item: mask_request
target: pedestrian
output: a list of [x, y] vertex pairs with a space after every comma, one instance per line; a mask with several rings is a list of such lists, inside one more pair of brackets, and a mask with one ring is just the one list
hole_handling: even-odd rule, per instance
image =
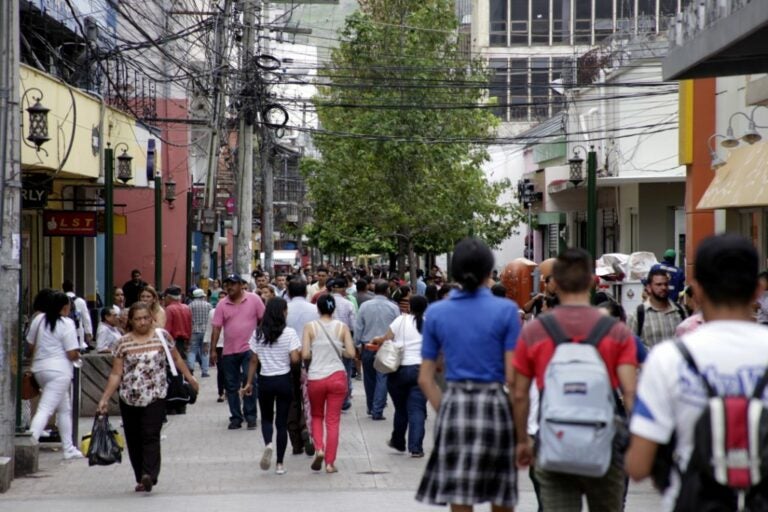
[[368, 290], [369, 283], [367, 278], [362, 277], [358, 279], [355, 285], [356, 291], [356, 298], [358, 305], [358, 309], [367, 301], [373, 298], [374, 294]]
[[120, 339], [113, 353], [114, 357], [111, 372], [108, 378], [106, 387], [97, 406], [97, 414], [107, 414], [109, 400], [115, 391], [119, 391], [119, 404], [128, 452], [136, 483], [135, 492], [150, 492], [158, 482], [161, 462], [161, 429], [165, 415], [165, 398], [168, 390], [167, 375], [169, 366], [168, 353], [172, 358], [179, 374], [183, 376], [196, 392], [199, 387], [174, 345], [174, 341], [166, 331], [155, 327], [148, 304], [137, 302], [129, 308], [128, 333]]
[[[435, 427], [435, 443], [416, 495], [417, 500], [432, 504], [450, 504], [452, 510], [472, 510], [474, 505], [489, 502], [495, 512], [512, 511], [517, 501], [512, 410], [504, 386], [505, 382], [511, 386], [512, 358], [520, 328], [516, 304], [511, 300], [494, 297], [484, 285], [495, 265], [492, 251], [478, 239], [468, 238], [459, 242], [454, 249], [451, 271], [463, 288], [451, 293], [447, 300], [431, 304], [422, 329], [422, 360], [418, 382], [427, 399], [438, 414]], [[444, 395], [434, 379], [440, 353], [444, 358], [447, 389]]]
[[[581, 249], [567, 249], [558, 256], [553, 266], [552, 278], [557, 286], [560, 306], [530, 322], [523, 329], [514, 352], [514, 411], [517, 440], [516, 457], [518, 467], [530, 466], [533, 461], [533, 444], [526, 430], [529, 417], [531, 383], [535, 381], [540, 396], [539, 415], [542, 423], [538, 433], [537, 461], [534, 467], [535, 478], [539, 483], [542, 509], [547, 512], [581, 511], [583, 495], [587, 500], [590, 511], [616, 512], [623, 508], [625, 476], [620, 463], [620, 455], [612, 452], [612, 438], [594, 434], [590, 427], [573, 427], [580, 419], [589, 424], [593, 417], [580, 418], [568, 416], [573, 410], [564, 408], [557, 428], [561, 434], [553, 431], [555, 427], [542, 416], [552, 410], [548, 404], [551, 397], [571, 396], [558, 403], [573, 403], [574, 397], [593, 397], [599, 387], [592, 381], [585, 383], [583, 378], [574, 383], [545, 389], [545, 382], [550, 380], [550, 362], [560, 357], [570, 340], [579, 345], [589, 343], [594, 359], [605, 372], [597, 376], [605, 385], [604, 394], [598, 396], [599, 402], [590, 402], [590, 411], [607, 409], [605, 416], [611, 423], [611, 433], [617, 406], [612, 390], [621, 390], [625, 409], [631, 410], [636, 386], [637, 360], [635, 340], [627, 326], [609, 318], [589, 303], [593, 277], [593, 261], [589, 253]], [[557, 444], [568, 428], [582, 428], [581, 452]], [[594, 458], [605, 462], [605, 473], [599, 476], [585, 476], [578, 464]], [[567, 461], [560, 461], [563, 470], [544, 469], [542, 455], [556, 452]], [[567, 372], [569, 365], [558, 360], [558, 371]], [[604, 439], [604, 443], [593, 449], [595, 441]], [[565, 440], [575, 439], [570, 431]]]
[[35, 299], [36, 307], [42, 312], [31, 321], [27, 341], [32, 350], [32, 372], [41, 389], [41, 393], [36, 412], [31, 421], [30, 430], [34, 441], [39, 440], [51, 416], [55, 413], [64, 459], [74, 459], [83, 457], [82, 453], [72, 444], [72, 402], [70, 396], [70, 387], [74, 372], [73, 362], [80, 361], [80, 347], [74, 322], [69, 318], [71, 304], [70, 299], [65, 293], [42, 290]]
[[182, 358], [186, 360], [187, 358], [188, 345], [191, 338], [192, 330], [192, 314], [189, 306], [182, 302], [182, 291], [180, 287], [176, 286], [170, 286], [165, 290], [164, 294], [166, 321], [165, 328], [174, 340], [177, 351], [181, 354]]
[[202, 377], [209, 377], [209, 358], [210, 346], [205, 343], [208, 341], [204, 337], [212, 308], [211, 304], [207, 301], [205, 292], [199, 288], [195, 288], [192, 293], [192, 300], [189, 305], [192, 318], [192, 329], [187, 358], [187, 364], [191, 372], [194, 373], [195, 364], [199, 359]]
[[677, 326], [687, 317], [681, 306], [669, 299], [669, 277], [666, 271], [656, 267], [648, 272], [645, 289], [648, 297], [642, 304], [638, 305], [635, 312], [629, 316], [627, 324], [632, 331], [643, 340], [644, 344], [649, 348], [666, 339], [673, 337]]
[[107, 307], [101, 309], [100, 318], [100, 323], [97, 329], [96, 342], [96, 350], [100, 353], [111, 353], [118, 340], [122, 337], [123, 333], [120, 328], [119, 313], [115, 306]]
[[395, 292], [394, 299], [397, 303], [401, 314], [407, 314], [409, 311], [410, 305], [411, 289], [409, 285], [401, 285], [398, 291]]
[[219, 279], [214, 279], [211, 284], [208, 290], [208, 295], [209, 301], [212, 307], [216, 307], [217, 304], [220, 297], [227, 293], [222, 289], [221, 283]]
[[694, 295], [693, 287], [687, 286], [683, 291], [681, 301], [688, 312], [688, 317], [679, 324], [678, 325], [675, 330], [675, 337], [681, 337], [688, 333], [692, 332], [705, 323], [703, 316], [697, 301]]
[[[391, 323], [385, 335], [373, 339], [372, 342], [379, 345], [388, 339], [404, 349], [401, 363], [396, 371], [388, 375], [387, 387], [394, 406], [394, 415], [393, 430], [387, 445], [398, 451], [403, 452], [407, 449], [412, 458], [420, 458], [424, 456], [423, 441], [425, 433], [425, 423], [427, 415], [426, 405], [427, 401], [418, 383], [418, 378], [422, 357], [422, 334], [424, 319], [424, 314], [428, 304], [426, 298], [420, 295], [412, 295], [409, 300], [409, 313], [402, 314]], [[406, 445], [406, 432], [408, 437]]]
[[74, 290], [74, 286], [72, 281], [68, 279], [62, 283], [62, 289], [71, 301], [73, 306], [70, 311], [69, 316], [75, 323], [81, 349], [90, 350], [93, 339], [93, 325], [87, 303], [82, 297], [77, 296]]
[[[243, 397], [242, 402], [239, 391], [245, 382], [252, 354], [249, 344], [251, 337], [264, 315], [265, 306], [261, 299], [254, 294], [245, 290], [247, 283], [239, 274], [232, 274], [223, 279], [228, 295], [221, 299], [216, 307], [213, 321], [211, 361], [216, 364], [221, 364], [225, 374], [226, 396], [230, 411], [228, 430], [240, 429], [244, 420], [249, 430], [255, 430], [257, 417], [256, 400], [258, 389], [256, 385], [251, 395]], [[219, 340], [222, 328], [224, 329], [224, 344], [222, 352], [222, 360], [218, 361], [214, 348]]]
[[387, 400], [387, 376], [376, 370], [373, 365], [378, 347], [370, 343], [374, 338], [384, 335], [391, 324], [400, 314], [398, 306], [388, 299], [389, 285], [387, 281], [377, 279], [374, 283], [374, 298], [364, 303], [358, 311], [354, 333], [354, 340], [361, 353], [364, 389], [366, 397], [367, 413], [374, 420], [384, 420], [384, 411]]
[[210, 351], [206, 356], [209, 361], [209, 367], [212, 365], [217, 368], [217, 402], [222, 403], [226, 400], [225, 381], [225, 374], [221, 365], [223, 349], [224, 335], [223, 328], [217, 343], [212, 343], [213, 321], [215, 309], [210, 309], [206, 329], [204, 335], [204, 344], [209, 350], [213, 349], [216, 353], [218, 364], [214, 361], [213, 364], [210, 363]]
[[[314, 455], [315, 450], [309, 430], [311, 419], [311, 407], [307, 387], [308, 378], [306, 368], [301, 364], [292, 365], [291, 372], [293, 395], [288, 418], [288, 430], [294, 455], [304, 453], [310, 456]], [[302, 335], [307, 324], [320, 318], [316, 307], [306, 300], [306, 281], [294, 277], [288, 284], [288, 292], [290, 299], [287, 306], [288, 310], [286, 321], [286, 325], [294, 329], [296, 333]]]
[[276, 275], [275, 280], [275, 286], [276, 296], [287, 300], [289, 299], [287, 287], [288, 279], [287, 275], [282, 272]]
[[557, 297], [557, 289], [555, 281], [552, 279], [552, 275], [548, 275], [543, 278], [544, 286], [544, 291], [537, 294], [528, 301], [522, 308], [527, 314], [531, 312], [534, 318], [543, 312], [556, 306], [558, 302]]
[[122, 289], [125, 295], [125, 302], [124, 307], [129, 308], [134, 303], [140, 300], [140, 294], [149, 284], [143, 281], [141, 271], [137, 269], [133, 269], [131, 272], [131, 279], [122, 286]]
[[312, 470], [319, 471], [325, 461], [327, 473], [334, 473], [338, 471], [335, 464], [339, 440], [341, 409], [348, 390], [346, 372], [342, 357], [354, 357], [355, 351], [351, 335], [346, 325], [342, 322], [331, 317], [337, 305], [333, 295], [325, 295], [318, 300], [317, 307], [320, 318], [310, 323], [305, 327], [302, 339], [302, 359], [309, 361], [308, 376], [308, 391], [311, 404], [312, 434], [315, 450], [315, 456], [311, 465]]
[[651, 270], [659, 269], [667, 273], [669, 280], [668, 286], [669, 290], [669, 296], [672, 301], [676, 303], [679, 301], [680, 295], [683, 292], [685, 284], [685, 278], [684, 269], [680, 268], [675, 265], [676, 253], [674, 249], [667, 249], [664, 254], [661, 262], [652, 266]]
[[250, 343], [252, 354], [246, 383], [242, 390], [244, 395], [249, 396], [253, 393], [253, 379], [258, 367], [258, 401], [262, 416], [261, 427], [265, 448], [260, 464], [261, 470], [267, 470], [271, 467], [273, 431], [276, 430], [276, 474], [280, 475], [285, 474], [284, 457], [288, 440], [288, 432], [287, 428], [289, 409], [293, 397], [290, 371], [292, 363], [298, 363], [300, 359], [301, 342], [295, 330], [285, 325], [288, 311], [287, 303], [283, 298], [276, 297], [267, 303], [262, 323], [253, 336]]
[[[352, 334], [354, 334], [356, 319], [356, 306], [346, 296], [347, 281], [340, 277], [328, 282], [330, 286], [330, 291], [334, 298], [336, 306], [333, 313], [333, 318], [339, 320], [344, 323]], [[352, 389], [352, 374], [354, 367], [354, 358], [344, 358], [343, 361], [347, 372], [348, 392], [341, 410], [345, 411], [351, 409]]]
[[149, 306], [152, 318], [154, 323], [154, 327], [165, 328], [166, 322], [166, 314], [164, 309], [160, 303], [160, 298], [155, 288], [150, 285], [146, 285], [139, 295], [139, 300]]
[[119, 328], [124, 331], [125, 331], [127, 324], [127, 318], [128, 306], [126, 306], [126, 303], [124, 291], [119, 287], [115, 287], [113, 290], [113, 307], [117, 308], [118, 319], [119, 323]]
[[[739, 475], [750, 481], [750, 467], [766, 468], [765, 437], [754, 430], [758, 421], [746, 426], [747, 418], [765, 416], [766, 397], [758, 388], [758, 382], [765, 383], [768, 346], [768, 328], [753, 321], [752, 307], [758, 284], [757, 280], [759, 257], [750, 239], [734, 234], [724, 234], [710, 237], [700, 242], [695, 254], [694, 279], [691, 285], [706, 322], [677, 341], [659, 343], [651, 351], [641, 374], [635, 406], [630, 426], [631, 439], [625, 462], [626, 471], [635, 481], [651, 476], [652, 468], [668, 467], [668, 475], [653, 474], [658, 486], [666, 479], [661, 512], [692, 512], [704, 510], [766, 510], [768, 495], [765, 485], [745, 489], [741, 500], [734, 489], [721, 484], [712, 475], [713, 467], [727, 479]], [[712, 414], [712, 405], [726, 406], [720, 398], [726, 397], [734, 403], [758, 393], [757, 399], [738, 414], [723, 411], [719, 414], [727, 420], [727, 435], [713, 436], [717, 416]], [[706, 453], [713, 448], [711, 438], [721, 447], [735, 439], [743, 443], [725, 451], [721, 459]], [[754, 416], [753, 406], [761, 403], [761, 407]], [[710, 413], [712, 423], [702, 414], [706, 411]], [[764, 421], [758, 420], [763, 433]], [[709, 437], [700, 437], [705, 431]], [[659, 454], [669, 455], [667, 460]]]

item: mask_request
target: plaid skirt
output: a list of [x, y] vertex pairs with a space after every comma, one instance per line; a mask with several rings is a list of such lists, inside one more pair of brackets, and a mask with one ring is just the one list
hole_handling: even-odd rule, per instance
[[449, 382], [441, 404], [436, 423], [434, 447], [429, 459], [416, 496], [417, 500], [431, 504], [442, 505], [448, 504], [471, 505], [487, 502], [503, 507], [514, 507], [517, 501], [517, 470], [515, 464], [515, 448], [512, 410], [501, 383]]

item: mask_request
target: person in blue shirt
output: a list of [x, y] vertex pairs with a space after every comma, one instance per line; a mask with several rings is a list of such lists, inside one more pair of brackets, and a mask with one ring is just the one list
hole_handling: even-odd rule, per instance
[[669, 297], [676, 303], [678, 302], [680, 294], [684, 289], [685, 285], [685, 274], [683, 268], [678, 267], [675, 265], [676, 253], [673, 249], [669, 249], [664, 252], [663, 261], [652, 266], [651, 271], [655, 269], [660, 269], [666, 272], [669, 276]]
[[[517, 501], [515, 451], [511, 405], [503, 384], [511, 386], [514, 349], [520, 332], [519, 308], [514, 301], [493, 296], [487, 286], [494, 264], [493, 253], [481, 240], [467, 237], [456, 245], [452, 261], [452, 274], [462, 288], [451, 292], [447, 300], [436, 302], [429, 306], [422, 331], [422, 360], [418, 382], [429, 402], [437, 412], [435, 443], [415, 499], [431, 504], [465, 506], [490, 502], [495, 512], [512, 511]], [[436, 365], [440, 353], [443, 357], [447, 387], [444, 394], [435, 382]]]

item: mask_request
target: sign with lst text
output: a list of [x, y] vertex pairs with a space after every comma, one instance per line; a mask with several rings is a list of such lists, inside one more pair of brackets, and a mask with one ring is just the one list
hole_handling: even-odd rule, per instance
[[85, 237], [92, 237], [97, 235], [97, 216], [95, 211], [45, 211], [43, 216], [44, 236], [62, 236]]

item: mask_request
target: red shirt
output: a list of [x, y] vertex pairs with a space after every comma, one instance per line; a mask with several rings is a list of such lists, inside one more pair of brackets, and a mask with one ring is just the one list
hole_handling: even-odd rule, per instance
[[[535, 378], [538, 389], [543, 389], [545, 371], [554, 353], [555, 347], [554, 342], [539, 320], [534, 320], [523, 328], [515, 349], [514, 362], [514, 369], [528, 378]], [[612, 386], [618, 388], [617, 366], [626, 364], [637, 366], [636, 345], [632, 334], [625, 324], [618, 321], [598, 344], [597, 348], [606, 365]], [[552, 310], [565, 335], [575, 342], [583, 342], [589, 333], [603, 314], [597, 309], [589, 306], [559, 306]]]
[[192, 328], [192, 317], [190, 308], [186, 305], [179, 302], [172, 302], [165, 308], [166, 316], [166, 323], [165, 328], [174, 340], [181, 339], [187, 341], [191, 338]]

